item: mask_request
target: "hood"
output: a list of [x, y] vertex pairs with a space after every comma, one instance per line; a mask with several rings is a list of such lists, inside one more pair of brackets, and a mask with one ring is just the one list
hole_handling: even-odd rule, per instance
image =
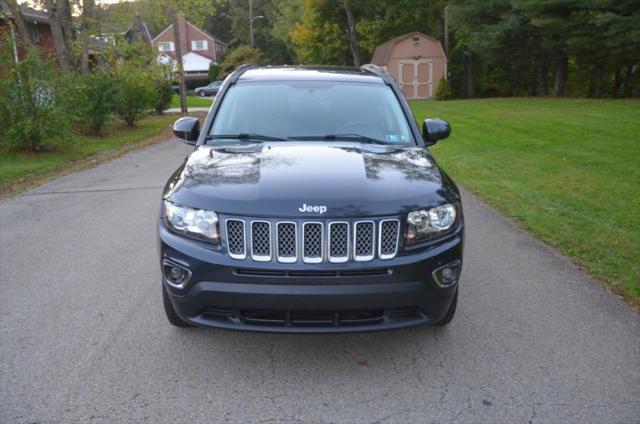
[[179, 204], [216, 211], [225, 214], [270, 217], [354, 217], [398, 214], [454, 200], [458, 197], [449, 187], [430, 155], [422, 149], [352, 143], [287, 143], [248, 143], [198, 147], [170, 180], [165, 191], [165, 198]]

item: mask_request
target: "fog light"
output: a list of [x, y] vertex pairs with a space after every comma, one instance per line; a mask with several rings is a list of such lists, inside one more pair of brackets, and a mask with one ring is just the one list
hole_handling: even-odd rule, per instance
[[460, 273], [462, 264], [461, 261], [457, 260], [437, 269], [433, 272], [433, 276], [435, 281], [440, 287], [445, 288], [452, 287], [457, 283]]
[[174, 263], [167, 260], [163, 260], [162, 264], [164, 279], [167, 284], [173, 287], [181, 289], [184, 288], [189, 281], [191, 276], [191, 271], [185, 267]]
[[182, 270], [176, 267], [174, 267], [170, 269], [170, 273], [169, 274], [171, 279], [174, 280], [178, 280], [182, 275]]

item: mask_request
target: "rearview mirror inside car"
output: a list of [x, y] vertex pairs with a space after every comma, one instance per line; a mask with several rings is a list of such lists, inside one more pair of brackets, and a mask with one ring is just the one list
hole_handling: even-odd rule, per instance
[[449, 137], [451, 132], [451, 128], [448, 122], [438, 119], [425, 119], [423, 123], [423, 137], [427, 145], [433, 145], [438, 141]]
[[184, 140], [187, 144], [195, 145], [197, 139], [198, 139], [200, 130], [200, 126], [198, 118], [192, 117], [184, 117], [177, 120], [173, 125], [172, 129], [175, 136]]

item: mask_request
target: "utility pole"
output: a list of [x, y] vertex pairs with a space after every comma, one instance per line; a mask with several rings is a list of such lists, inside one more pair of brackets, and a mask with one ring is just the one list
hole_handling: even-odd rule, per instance
[[255, 17], [253, 15], [253, 0], [249, 0], [249, 12], [250, 34], [250, 45], [253, 50], [254, 46], [254, 33], [253, 24], [255, 20], [260, 19], [264, 19], [264, 16], [260, 15]]
[[180, 30], [179, 23], [178, 14], [172, 9], [173, 24], [175, 43], [176, 60], [179, 79], [180, 88], [181, 112], [184, 116], [188, 113], [187, 106], [186, 92], [185, 85], [183, 68], [181, 39], [182, 35]]

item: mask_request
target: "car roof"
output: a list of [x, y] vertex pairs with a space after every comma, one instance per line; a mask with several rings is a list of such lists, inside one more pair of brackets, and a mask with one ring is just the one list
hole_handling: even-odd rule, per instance
[[268, 66], [248, 69], [239, 77], [238, 82], [275, 81], [327, 81], [360, 82], [375, 83], [384, 84], [383, 79], [377, 75], [365, 69], [350, 67], [308, 66]]

